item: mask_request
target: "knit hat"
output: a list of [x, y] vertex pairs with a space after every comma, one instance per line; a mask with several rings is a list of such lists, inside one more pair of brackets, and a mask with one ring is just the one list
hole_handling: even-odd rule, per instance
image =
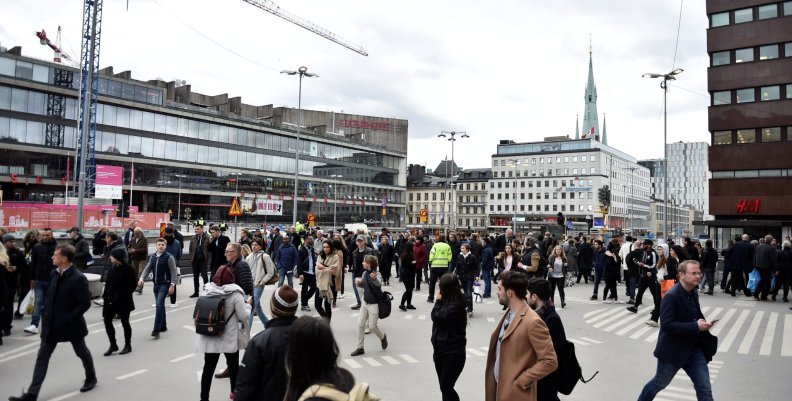
[[298, 301], [298, 293], [287, 284], [284, 284], [274, 292], [270, 304], [271, 311], [273, 315], [284, 317], [295, 316], [299, 302]]
[[7, 233], [2, 236], [2, 243], [3, 243], [14, 240], [16, 239], [13, 234]]
[[222, 265], [218, 270], [213, 276], [212, 280], [214, 284], [220, 286], [228, 284], [235, 284], [235, 277], [233, 271], [226, 265]]
[[117, 248], [112, 249], [110, 253], [110, 255], [118, 261], [121, 262], [125, 260], [127, 255], [127, 254], [124, 249], [120, 247], [115, 247]]

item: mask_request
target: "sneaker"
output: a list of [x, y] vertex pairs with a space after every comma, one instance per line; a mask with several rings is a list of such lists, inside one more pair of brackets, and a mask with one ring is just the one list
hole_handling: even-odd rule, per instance
[[156, 304], [152, 304], [151, 308], [152, 306], [152, 308], [156, 308]]
[[32, 325], [31, 323], [31, 325], [25, 328], [24, 331], [25, 333], [32, 334], [38, 334], [39, 332], [38, 328], [36, 325]]
[[194, 293], [190, 295], [189, 298], [196, 298], [200, 295], [198, 293]]
[[309, 306], [306, 305], [301, 307], [301, 311], [310, 312], [311, 310]]
[[151, 336], [151, 337], [155, 337], [153, 338], [158, 339], [160, 335], [160, 332], [158, 331], [152, 331]]
[[170, 305], [171, 308], [175, 308], [179, 305], [177, 303], [173, 303], [171, 304]]
[[644, 323], [647, 325], [653, 327], [659, 327], [658, 322], [651, 320], [649, 320]]
[[345, 297], [346, 296], [342, 293], [340, 294], [338, 294], [337, 299], [344, 299]]
[[603, 300], [602, 303], [605, 304], [610, 304], [613, 302], [609, 299], [605, 300]]
[[364, 353], [364, 349], [360, 348], [356, 348], [351, 354], [351, 356], [355, 357], [356, 356], [363, 355]]
[[598, 299], [597, 295], [592, 295], [590, 298], [590, 300], [598, 300]]
[[370, 328], [366, 327], [364, 331], [365, 333], [366, 334], [370, 334], [371, 332]]
[[627, 310], [633, 313], [637, 313], [638, 311], [638, 309], [634, 306], [630, 306], [632, 307], [628, 307]]
[[388, 345], [387, 335], [384, 335], [382, 340], [381, 341], [382, 350], [383, 350], [387, 349]]
[[635, 301], [632, 299], [631, 299], [626, 302], [626, 303], [630, 305], [634, 305]]
[[616, 300], [615, 303], [619, 304], [623, 304], [626, 302], [623, 300]]
[[430, 298], [428, 298], [427, 301], [429, 303], [434, 303], [434, 299]]
[[361, 304], [358, 304], [353, 306], [349, 309], [354, 310], [359, 310], [361, 308]]
[[92, 301], [95, 305], [100, 306], [100, 307], [104, 305], [104, 303], [103, 299], [99, 298]]
[[399, 308], [402, 311], [406, 311], [407, 309], [404, 305], [400, 305]]
[[473, 318], [473, 312], [471, 311], [472, 312], [468, 312], [468, 318]]

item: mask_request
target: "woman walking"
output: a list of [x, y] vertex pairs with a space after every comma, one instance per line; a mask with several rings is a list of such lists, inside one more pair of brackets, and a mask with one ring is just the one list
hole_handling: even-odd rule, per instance
[[322, 244], [322, 250], [315, 265], [316, 269], [317, 293], [315, 299], [315, 307], [320, 316], [326, 319], [328, 323], [332, 320], [332, 303], [334, 302], [335, 284], [334, 274], [336, 274], [339, 262], [338, 255], [330, 240], [325, 240]]
[[363, 289], [362, 306], [358, 318], [357, 348], [351, 354], [351, 356], [356, 356], [364, 354], [364, 344], [365, 328], [368, 327], [371, 333], [375, 334], [380, 340], [382, 349], [385, 350], [388, 346], [387, 336], [378, 328], [379, 312], [378, 300], [382, 295], [381, 289], [382, 283], [382, 277], [377, 271], [377, 265], [378, 261], [376, 257], [372, 255], [365, 255], [363, 262], [364, 271], [361, 277], [355, 279], [355, 284]]
[[423, 238], [419, 236], [420, 237], [416, 237], [415, 242], [413, 246], [413, 256], [416, 263], [415, 276], [415, 291], [420, 291], [420, 287], [422, 271], [427, 268], [427, 259], [428, 253], [424, 244]]
[[456, 275], [448, 273], [440, 278], [438, 291], [435, 295], [435, 304], [431, 314], [433, 324], [431, 340], [433, 348], [433, 358], [442, 396], [442, 401], [457, 401], [461, 399], [454, 388], [456, 382], [464, 367], [466, 359], [465, 349], [466, 345], [466, 327], [467, 323], [466, 308], [466, 299], [462, 292], [459, 281]]
[[230, 268], [223, 266], [214, 275], [212, 281], [205, 286], [200, 296], [211, 297], [221, 297], [225, 299], [224, 305], [226, 324], [224, 332], [221, 336], [209, 336], [196, 334], [196, 351], [204, 354], [204, 364], [201, 378], [200, 395], [200, 401], [208, 401], [213, 376], [221, 353], [225, 355], [229, 371], [231, 395], [232, 400], [239, 367], [239, 341], [238, 337], [241, 329], [239, 323], [246, 323], [250, 313], [250, 306], [245, 303], [243, 290], [235, 282], [235, 277]]
[[409, 309], [413, 310], [416, 309], [412, 304], [412, 296], [415, 285], [416, 273], [416, 262], [413, 253], [413, 242], [407, 242], [403, 249], [400, 259], [402, 268], [402, 280], [405, 287], [405, 292], [402, 296], [399, 308], [400, 310], [405, 311]]
[[557, 287], [560, 297], [562, 309], [566, 306], [565, 301], [565, 293], [564, 291], [565, 279], [568, 269], [568, 263], [566, 255], [563, 249], [560, 245], [556, 245], [552, 250], [548, 263], [548, 280], [550, 284], [551, 294], [550, 299], [553, 304], [555, 304], [554, 299], [555, 292]]
[[[252, 302], [252, 307], [259, 319], [264, 327], [268, 319], [261, 305], [261, 298], [265, 289], [266, 283], [273, 278], [276, 270], [275, 266], [269, 255], [264, 252], [264, 246], [261, 238], [254, 238], [252, 241], [252, 247], [253, 253], [246, 258], [246, 261], [250, 267], [253, 275], [254, 284]], [[248, 319], [248, 330], [252, 329], [253, 317], [253, 313], [251, 313]]]
[[333, 298], [332, 305], [335, 309], [337, 299], [343, 299], [344, 297], [345, 266], [349, 256], [349, 252], [343, 240], [339, 236], [332, 241], [333, 246], [338, 258], [338, 262], [334, 277], [335, 285], [333, 288]]
[[[618, 256], [619, 246], [617, 242], [611, 241], [608, 245], [605, 255], [604, 271], [605, 287], [603, 295], [603, 303], [609, 304], [613, 302], [619, 303], [616, 288], [616, 284], [619, 277], [620, 260]], [[610, 291], [610, 298], [608, 298], [608, 293]]]
[[131, 342], [132, 330], [129, 320], [130, 314], [135, 308], [132, 294], [137, 287], [137, 278], [134, 270], [128, 262], [126, 251], [121, 247], [116, 247], [110, 253], [110, 259], [113, 267], [107, 272], [107, 276], [102, 297], [104, 301], [102, 313], [105, 328], [110, 344], [110, 346], [103, 356], [109, 356], [119, 350], [116, 340], [115, 331], [113, 320], [116, 315], [120, 317], [124, 333], [125, 344], [120, 353], [122, 355], [131, 352]]

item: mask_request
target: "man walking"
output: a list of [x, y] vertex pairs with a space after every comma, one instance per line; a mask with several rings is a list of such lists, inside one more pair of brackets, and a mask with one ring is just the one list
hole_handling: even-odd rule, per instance
[[603, 248], [603, 244], [601, 240], [593, 240], [594, 245], [592, 255], [593, 253], [594, 279], [594, 285], [593, 294], [589, 300], [598, 300], [598, 288], [603, 276], [605, 264], [605, 249]]
[[648, 287], [653, 300], [654, 309], [651, 313], [650, 321], [645, 322], [649, 325], [655, 327], [658, 325], [658, 319], [660, 312], [660, 296], [657, 278], [657, 264], [658, 258], [657, 254], [652, 247], [654, 243], [648, 239], [642, 242], [643, 248], [639, 256], [636, 255], [637, 249], [628, 255], [634, 259], [631, 262], [638, 268], [639, 286], [638, 292], [634, 302], [634, 306], [628, 307], [627, 310], [636, 314], [643, 300], [644, 293]]
[[75, 261], [75, 265], [78, 269], [83, 270], [87, 267], [88, 258], [90, 257], [90, 252], [88, 240], [84, 238], [79, 228], [75, 226], [70, 229], [67, 233], [72, 240], [72, 246], [74, 246], [76, 250]]
[[165, 239], [159, 238], [156, 242], [156, 253], [150, 258], [146, 267], [139, 277], [138, 287], [142, 288], [144, 284], [144, 278], [151, 273], [155, 298], [155, 304], [156, 310], [154, 326], [151, 336], [158, 339], [161, 332], [167, 331], [167, 326], [165, 312], [165, 297], [171, 295], [175, 290], [177, 275], [176, 261], [174, 257], [166, 251], [167, 243]]
[[356, 278], [360, 278], [364, 273], [363, 262], [366, 255], [374, 255], [374, 252], [372, 248], [366, 246], [366, 238], [362, 235], [358, 235], [356, 238], [356, 244], [357, 246], [352, 253], [353, 271], [353, 275], [352, 279], [353, 283], [353, 289], [357, 302], [358, 303], [350, 308], [353, 310], [359, 310], [361, 307], [361, 301], [359, 292], [357, 287], [354, 283]]
[[767, 234], [764, 238], [764, 243], [760, 243], [756, 248], [754, 254], [754, 265], [758, 270], [760, 274], [761, 280], [757, 289], [753, 295], [755, 299], [759, 299], [763, 301], [767, 301], [771, 291], [772, 274], [778, 269], [778, 251], [771, 244], [773, 237]]
[[199, 296], [199, 279], [202, 278], [205, 285], [208, 281], [207, 267], [209, 258], [208, 253], [209, 238], [204, 231], [203, 226], [197, 225], [195, 228], [195, 235], [190, 241], [189, 253], [191, 256], [191, 264], [193, 273], [194, 291], [190, 298], [195, 298]]
[[313, 246], [313, 237], [309, 235], [305, 239], [299, 250], [298, 255], [297, 272], [299, 280], [301, 284], [301, 311], [310, 312], [309, 302], [316, 292], [316, 276], [315, 267], [316, 257], [315, 250]]
[[39, 334], [38, 326], [40, 322], [41, 314], [50, 284], [51, 278], [50, 274], [56, 268], [52, 259], [57, 245], [54, 239], [50, 228], [45, 228], [40, 231], [40, 242], [34, 246], [30, 254], [31, 260], [31, 286], [35, 295], [35, 299], [31, 323], [32, 324], [23, 330], [28, 334]]
[[293, 279], [294, 271], [297, 266], [298, 256], [296, 248], [291, 243], [291, 239], [288, 235], [282, 238], [282, 244], [278, 247], [277, 251], [274, 255], [274, 261], [279, 273], [278, 288], [283, 284], [285, 279], [290, 288], [293, 284]]
[[637, 401], [651, 401], [661, 391], [667, 387], [680, 369], [684, 369], [692, 381], [699, 401], [713, 401], [707, 361], [699, 342], [703, 332], [712, 328], [713, 324], [706, 321], [700, 308], [697, 289], [702, 279], [702, 273], [698, 262], [693, 260], [681, 262], [678, 268], [679, 282], [666, 293], [662, 300], [660, 317], [662, 322], [654, 355], [657, 359], [656, 375], [644, 387]]
[[429, 253], [430, 278], [427, 302], [434, 303], [435, 286], [438, 279], [444, 274], [448, 272], [449, 266], [451, 261], [452, 253], [451, 247], [446, 242], [445, 236], [442, 233], [439, 237], [438, 242], [433, 245]]
[[[556, 311], [554, 305], [549, 301], [551, 294], [551, 286], [548, 280], [535, 278], [528, 281], [528, 305], [537, 313], [548, 328], [556, 356], [560, 360], [563, 352], [566, 352], [566, 339], [564, 327], [560, 317]], [[558, 394], [558, 389], [561, 378], [560, 370], [558, 370], [539, 380], [537, 388], [538, 392], [537, 401], [559, 401]]]
[[544, 322], [526, 303], [528, 278], [524, 272], [515, 269], [502, 273], [498, 285], [497, 293], [500, 303], [508, 309], [492, 334], [489, 345], [485, 374], [485, 401], [537, 400], [537, 382], [557, 369], [558, 361], [548, 329]]
[[88, 392], [98, 384], [91, 354], [85, 343], [85, 338], [89, 332], [83, 315], [90, 307], [90, 292], [87, 279], [74, 265], [75, 249], [72, 245], [60, 245], [55, 250], [52, 257], [52, 262], [58, 269], [50, 272], [50, 281], [42, 317], [41, 343], [36, 360], [32, 381], [27, 391], [19, 397], [9, 397], [9, 401], [36, 401], [46, 375], [50, 358], [59, 342], [71, 342], [73, 349], [82, 362], [85, 372], [85, 380], [80, 392]]
[[[134, 229], [134, 235], [129, 244], [128, 249], [128, 253], [131, 260], [132, 267], [133, 267], [137, 276], [139, 277], [145, 267], [148, 254], [148, 246], [147, 239], [139, 226]], [[136, 291], [139, 295], [142, 294], [142, 287], [139, 287]]]
[[730, 261], [734, 277], [731, 292], [732, 296], [736, 296], [737, 291], [742, 290], [746, 297], [751, 296], [751, 291], [747, 288], [748, 276], [753, 268], [753, 262], [754, 248], [750, 243], [750, 239], [747, 234], [743, 234], [742, 237], [735, 237], [735, 243], [732, 248]]
[[209, 228], [211, 239], [208, 248], [208, 252], [210, 261], [209, 268], [209, 279], [211, 279], [220, 266], [226, 263], [226, 258], [224, 254], [226, 247], [230, 242], [230, 238], [221, 233], [221, 228], [214, 226]]

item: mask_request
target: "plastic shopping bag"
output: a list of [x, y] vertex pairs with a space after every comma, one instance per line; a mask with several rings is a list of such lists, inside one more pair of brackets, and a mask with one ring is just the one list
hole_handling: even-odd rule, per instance
[[761, 281], [761, 277], [758, 269], [755, 268], [749, 275], [749, 280], [747, 286], [751, 293], [756, 293], [756, 292]]
[[671, 289], [675, 284], [674, 280], [664, 280], [660, 283], [661, 293], [661, 298], [662, 296], [663, 298], [667, 291]]
[[20, 304], [17, 312], [21, 314], [32, 314], [33, 312], [35, 300], [35, 295], [33, 290], [30, 290]]

